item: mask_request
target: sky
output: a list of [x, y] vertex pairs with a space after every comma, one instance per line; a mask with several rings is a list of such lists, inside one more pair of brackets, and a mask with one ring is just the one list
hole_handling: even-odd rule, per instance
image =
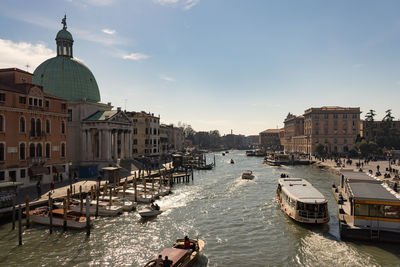
[[327, 106], [361, 107], [361, 119], [372, 108], [378, 113], [376, 119], [381, 119], [389, 108], [397, 120], [400, 116], [400, 12], [400, 1], [339, 0], [331, 1], [301, 0], [77, 0], [2, 0], [0, 11], [0, 68], [16, 67], [32, 72], [40, 63], [56, 54], [55, 36], [62, 27], [61, 20], [66, 13], [67, 26], [74, 38], [73, 55], [91, 69], [98, 83], [102, 102], [112, 102], [113, 106], [132, 111], [144, 111], [160, 115], [162, 123], [188, 123], [197, 131], [219, 130], [222, 135], [232, 130], [234, 134], [255, 135], [264, 130], [283, 126], [283, 121], [289, 112], [301, 116], [307, 108]]

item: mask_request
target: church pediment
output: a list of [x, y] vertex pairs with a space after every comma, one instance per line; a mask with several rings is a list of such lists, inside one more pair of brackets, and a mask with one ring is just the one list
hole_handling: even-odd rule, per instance
[[111, 116], [110, 121], [117, 122], [127, 123], [131, 123], [130, 119], [129, 119], [125, 113], [121, 111], [122, 112], [119, 112], [112, 117]]

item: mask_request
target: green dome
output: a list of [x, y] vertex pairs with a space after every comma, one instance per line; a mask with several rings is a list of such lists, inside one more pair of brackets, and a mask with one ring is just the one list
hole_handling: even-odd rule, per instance
[[71, 33], [65, 29], [62, 29], [57, 33], [56, 40], [59, 39], [64, 39], [68, 40], [73, 41], [73, 38]]
[[[44, 92], [50, 94], [63, 98], [69, 101], [77, 102], [86, 99], [86, 101], [95, 102], [100, 102], [100, 95], [97, 83], [91, 71], [81, 62], [71, 57], [63, 56], [57, 56], [47, 60], [41, 64], [35, 69], [33, 77], [33, 83], [38, 85], [43, 86]], [[65, 30], [68, 34], [70, 33]]]

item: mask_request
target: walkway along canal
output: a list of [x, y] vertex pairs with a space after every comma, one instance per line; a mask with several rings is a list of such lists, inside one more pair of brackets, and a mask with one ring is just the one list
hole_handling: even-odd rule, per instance
[[[173, 193], [160, 199], [155, 202], [166, 211], [150, 221], [141, 219], [137, 212], [126, 212], [119, 217], [101, 218], [95, 220], [89, 239], [84, 232], [72, 231], [63, 232], [62, 229], [54, 229], [51, 236], [47, 227], [35, 225], [24, 231], [23, 238], [24, 246], [18, 246], [17, 231], [11, 231], [11, 224], [0, 225], [0, 263], [5, 266], [58, 266], [85, 266], [89, 265], [114, 266], [142, 266], [162, 249], [171, 246], [177, 238], [183, 238], [186, 234], [191, 238], [199, 238], [206, 241], [199, 266], [264, 266], [268, 265], [291, 266], [329, 266], [333, 265], [360, 266], [394, 266], [400, 263], [400, 249], [399, 245], [340, 241], [337, 216], [337, 207], [331, 192], [331, 185], [338, 180], [338, 176], [329, 171], [312, 166], [288, 166], [274, 167], [262, 164], [262, 158], [246, 157], [244, 151], [229, 152], [229, 157], [223, 157], [220, 153], [216, 153], [216, 167], [212, 170], [203, 170], [195, 171], [195, 179], [189, 183], [174, 184]], [[278, 205], [275, 192], [279, 175], [284, 172], [291, 177], [305, 177], [329, 200], [330, 224], [319, 226], [304, 226], [293, 221], [282, 212]], [[240, 175], [247, 169], [253, 170], [254, 180], [243, 180]], [[232, 157], [236, 164], [228, 163]]]

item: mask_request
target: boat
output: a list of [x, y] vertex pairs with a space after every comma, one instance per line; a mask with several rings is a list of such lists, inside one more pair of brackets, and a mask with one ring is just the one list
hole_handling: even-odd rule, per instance
[[234, 164], [234, 160], [232, 158], [230, 161], [231, 164]]
[[246, 179], [250, 180], [254, 178], [254, 175], [253, 175], [251, 170], [245, 170], [247, 171], [243, 172], [242, 177], [242, 179]]
[[264, 158], [264, 163], [265, 163], [272, 166], [279, 166], [285, 164], [289, 164], [290, 162], [290, 160], [289, 155], [285, 154], [271, 154]]
[[262, 157], [265, 156], [266, 153], [262, 150], [258, 149], [254, 152], [254, 156], [258, 157]]
[[212, 170], [213, 166], [213, 164], [205, 164], [207, 165], [197, 166], [198, 171], [199, 170]]
[[[136, 201], [139, 203], [151, 203], [151, 201], [154, 201], [154, 197], [150, 194], [145, 194], [141, 192], [139, 188], [138, 189], [137, 196], [137, 200]], [[125, 190], [125, 198], [131, 201], [135, 201], [135, 190], [134, 188], [129, 188]], [[116, 194], [120, 197], [122, 197], [124, 192], [120, 191]]]
[[251, 150], [247, 150], [249, 151], [246, 151], [246, 156], [255, 156], [255, 151]]
[[156, 261], [159, 255], [161, 255], [163, 259], [168, 255], [168, 259], [172, 261], [172, 267], [187, 267], [192, 266], [197, 261], [199, 253], [203, 250], [205, 244], [203, 240], [197, 239], [190, 239], [191, 250], [185, 249], [183, 248], [184, 244], [184, 239], [177, 239], [175, 243], [172, 248], [166, 248], [159, 253], [154, 258], [144, 265], [144, 267], [156, 267]]
[[[113, 196], [111, 200], [112, 201], [112, 205], [121, 206], [123, 210], [124, 211], [128, 211], [128, 212], [136, 209], [137, 205], [137, 203], [129, 200], [125, 198], [121, 198], [114, 196]], [[109, 202], [110, 198], [110, 196], [106, 195], [101, 195], [100, 198], [103, 202]]]
[[150, 206], [148, 206], [138, 211], [139, 215], [144, 218], [150, 217], [154, 217], [157, 216], [163, 212], [159, 209], [154, 208]]
[[222, 156], [225, 156], [225, 153], [222, 153]]
[[[71, 210], [66, 210], [66, 216], [67, 228], [76, 229], [82, 229], [86, 228], [87, 221], [85, 216], [83, 216], [79, 213], [75, 212]], [[33, 222], [44, 225], [50, 225], [50, 213], [48, 207], [40, 207], [29, 211], [30, 220]], [[52, 209], [52, 225], [58, 227], [64, 227], [64, 209]]]
[[299, 222], [309, 224], [321, 224], [329, 222], [328, 201], [323, 195], [306, 180], [301, 178], [280, 178], [278, 181], [277, 196], [282, 210], [292, 219]]
[[[120, 215], [123, 211], [123, 207], [115, 205], [110, 205], [109, 202], [99, 201], [98, 211], [98, 215], [101, 216], [116, 216]], [[69, 207], [70, 210], [75, 212], [80, 213], [81, 208], [80, 205], [80, 201], [72, 198]], [[95, 216], [96, 214], [96, 200], [94, 200], [90, 202], [89, 211], [89, 215], [91, 216]], [[86, 212], [86, 199], [83, 199], [83, 205], [82, 210], [85, 215]], [[55, 202], [54, 205], [59, 208], [63, 208], [63, 203], [61, 202]]]

